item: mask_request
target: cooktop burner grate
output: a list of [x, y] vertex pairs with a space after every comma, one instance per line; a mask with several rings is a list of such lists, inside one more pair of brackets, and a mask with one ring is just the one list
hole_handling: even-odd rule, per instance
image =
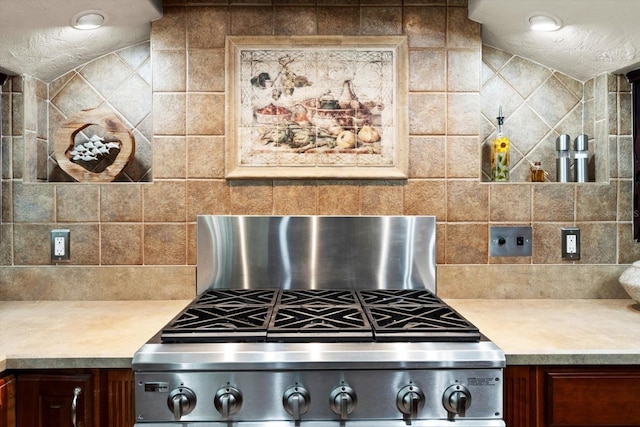
[[372, 305], [383, 305], [387, 306], [392, 305], [446, 305], [442, 300], [432, 293], [424, 290], [400, 289], [382, 289], [378, 290], [361, 290], [357, 292], [365, 306]]
[[362, 341], [372, 341], [373, 337], [370, 324], [361, 308], [354, 305], [348, 306], [311, 305], [299, 306], [280, 305], [275, 308], [268, 330], [267, 341], [308, 341], [310, 333], [316, 341], [349, 341], [353, 340]]
[[459, 314], [447, 306], [427, 306], [413, 305], [396, 306], [375, 306], [365, 307], [366, 313], [372, 322], [375, 336], [377, 340], [396, 340], [400, 336], [409, 339], [423, 339], [428, 338], [433, 341], [476, 341], [480, 339], [479, 330], [472, 325]]
[[427, 290], [325, 290], [231, 289], [210, 289], [202, 294], [166, 327], [162, 331], [161, 337], [163, 342], [244, 342], [258, 341], [289, 342], [418, 341], [480, 341], [480, 331], [435, 295]]
[[264, 304], [273, 305], [278, 294], [278, 290], [272, 289], [209, 289], [196, 298], [194, 304], [236, 305], [260, 305]]
[[328, 290], [318, 289], [316, 290], [282, 290], [278, 298], [278, 303], [282, 305], [351, 305], [358, 304], [358, 300], [355, 291], [345, 290]]
[[162, 330], [162, 338], [164, 342], [180, 342], [191, 341], [195, 342], [212, 341], [265, 341], [267, 328], [271, 317], [272, 307], [267, 305], [257, 306], [233, 306], [229, 305], [219, 306], [201, 306], [195, 305], [189, 307], [184, 311], [167, 327]]

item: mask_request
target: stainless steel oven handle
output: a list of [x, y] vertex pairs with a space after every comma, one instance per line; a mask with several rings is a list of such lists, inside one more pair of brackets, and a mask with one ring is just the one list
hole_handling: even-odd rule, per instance
[[83, 390], [79, 386], [74, 389], [71, 405], [71, 422], [73, 427], [77, 427], [77, 410], [78, 398]]

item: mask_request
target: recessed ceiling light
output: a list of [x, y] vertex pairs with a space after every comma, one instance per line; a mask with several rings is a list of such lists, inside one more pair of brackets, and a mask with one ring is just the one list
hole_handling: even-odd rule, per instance
[[70, 24], [75, 28], [85, 30], [94, 29], [98, 28], [104, 24], [105, 20], [105, 14], [100, 11], [84, 11], [74, 16]]
[[535, 31], [553, 31], [557, 30], [562, 27], [562, 23], [560, 19], [554, 16], [547, 14], [538, 13], [533, 15], [529, 17], [530, 28]]

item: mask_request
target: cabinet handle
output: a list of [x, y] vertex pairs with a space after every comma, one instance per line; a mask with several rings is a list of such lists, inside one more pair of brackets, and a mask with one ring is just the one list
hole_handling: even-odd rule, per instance
[[81, 387], [76, 387], [74, 390], [73, 397], [71, 405], [71, 416], [72, 426], [74, 427], [78, 427], [77, 424], [77, 404], [78, 398], [82, 391]]

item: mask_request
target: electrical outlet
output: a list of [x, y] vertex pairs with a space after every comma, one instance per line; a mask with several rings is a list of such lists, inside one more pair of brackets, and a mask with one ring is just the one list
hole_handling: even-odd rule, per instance
[[561, 229], [562, 243], [562, 260], [580, 260], [580, 229], [576, 227], [566, 227]]
[[55, 229], [51, 231], [51, 261], [55, 262], [70, 261], [70, 230], [66, 229]]

